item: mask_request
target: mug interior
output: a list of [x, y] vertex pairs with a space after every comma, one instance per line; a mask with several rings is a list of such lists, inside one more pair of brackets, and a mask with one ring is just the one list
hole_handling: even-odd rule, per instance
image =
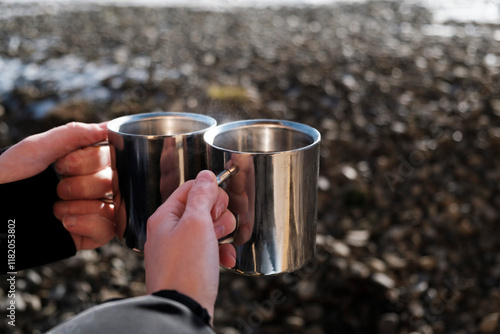
[[275, 123], [257, 123], [230, 128], [215, 135], [211, 144], [225, 150], [252, 153], [269, 153], [289, 151], [300, 149], [313, 144], [316, 139], [309, 134], [294, 128]]
[[198, 132], [215, 125], [215, 121], [211, 118], [207, 117], [198, 117], [187, 115], [163, 114], [165, 115], [157, 115], [146, 117], [131, 117], [115, 124], [110, 123], [109, 127], [112, 131], [129, 135], [152, 136], [170, 136]]

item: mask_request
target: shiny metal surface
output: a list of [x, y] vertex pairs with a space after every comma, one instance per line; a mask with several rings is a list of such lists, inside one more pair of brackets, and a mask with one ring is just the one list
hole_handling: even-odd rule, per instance
[[235, 166], [230, 167], [230, 168], [223, 171], [216, 176], [217, 183], [218, 185], [222, 185], [225, 181], [229, 180], [229, 178], [233, 175], [237, 173], [237, 167]]
[[204, 136], [207, 146], [207, 161], [209, 169], [215, 172], [237, 167], [237, 172], [222, 184], [229, 196], [229, 209], [236, 215], [238, 224], [233, 243], [237, 251], [235, 271], [247, 275], [271, 275], [294, 271], [303, 266], [314, 254], [317, 217], [317, 183], [319, 168], [319, 156], [320, 134], [314, 128], [294, 122], [269, 120], [250, 120], [224, 124], [210, 129]]
[[199, 171], [206, 169], [206, 146], [203, 140], [203, 135], [207, 129], [215, 126], [216, 122], [213, 118], [198, 114], [166, 112], [157, 112], [120, 117], [108, 123], [108, 136], [109, 140], [113, 173], [113, 189], [115, 209], [115, 216], [117, 235], [129, 247], [138, 251], [143, 251], [146, 238], [146, 224], [148, 219], [156, 210], [170, 195], [174, 190], [187, 180], [195, 178]]

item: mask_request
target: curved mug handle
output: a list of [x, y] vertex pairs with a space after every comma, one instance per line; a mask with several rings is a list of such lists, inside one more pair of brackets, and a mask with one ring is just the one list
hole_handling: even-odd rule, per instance
[[[217, 182], [219, 186], [226, 181], [233, 175], [237, 173], [238, 169], [236, 166], [233, 166], [223, 171], [216, 176]], [[238, 220], [236, 220], [236, 226], [233, 232], [232, 232], [226, 236], [219, 239], [218, 238], [218, 242], [220, 245], [234, 242], [234, 239], [238, 229]]]

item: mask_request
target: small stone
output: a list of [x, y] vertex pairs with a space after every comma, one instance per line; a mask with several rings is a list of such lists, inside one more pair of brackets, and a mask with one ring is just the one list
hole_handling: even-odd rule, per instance
[[345, 165], [347, 166], [342, 167], [342, 174], [347, 178], [351, 180], [355, 180], [357, 178], [358, 174], [358, 172], [353, 167], [349, 166]]
[[393, 241], [400, 241], [405, 237], [409, 230], [410, 229], [406, 226], [393, 226], [385, 233], [385, 237]]
[[348, 267], [348, 260], [344, 258], [340, 258], [334, 257], [330, 260], [330, 265], [335, 268], [336, 268], [341, 272], [346, 272], [346, 271]]
[[349, 266], [349, 270], [351, 274], [352, 275], [356, 277], [363, 278], [367, 278], [370, 274], [370, 270], [368, 266], [361, 262], [357, 261], [352, 261]]
[[361, 247], [366, 246], [370, 237], [370, 232], [367, 230], [353, 230], [348, 232], [345, 238], [346, 245], [347, 244], [356, 247]]
[[301, 300], [308, 300], [312, 299], [315, 295], [317, 286], [315, 282], [303, 280], [298, 284], [297, 289], [297, 294]]
[[434, 269], [436, 267], [437, 263], [437, 261], [435, 257], [433, 256], [423, 256], [418, 259], [418, 264], [420, 268], [426, 271], [430, 271]]
[[420, 326], [417, 326], [418, 332], [420, 334], [434, 334], [434, 332], [431, 326], [427, 324], [424, 324]]
[[332, 249], [334, 253], [335, 254], [344, 257], [348, 257], [350, 254], [350, 249], [347, 245], [340, 241], [336, 240], [335, 239], [332, 243]]
[[15, 298], [15, 302], [16, 310], [19, 311], [23, 312], [25, 311], [27, 307], [27, 303], [25, 299], [25, 296], [21, 293], [16, 293]]
[[408, 303], [408, 311], [410, 312], [411, 316], [415, 318], [416, 319], [421, 319], [425, 314], [425, 310], [419, 300], [413, 300]]
[[25, 276], [26, 280], [30, 282], [31, 284], [39, 286], [42, 282], [42, 278], [39, 273], [34, 270], [27, 270]]
[[414, 285], [410, 290], [411, 293], [414, 298], [418, 298], [421, 294], [428, 290], [429, 286], [429, 285], [425, 280]]
[[380, 333], [389, 334], [393, 334], [397, 333], [398, 328], [399, 324], [399, 316], [395, 313], [385, 313], [387, 314], [383, 314], [379, 320], [378, 325], [378, 332]]
[[25, 294], [24, 297], [25, 301], [29, 308], [35, 312], [39, 312], [42, 308], [42, 304], [39, 296], [30, 294]]
[[464, 236], [471, 236], [474, 232], [474, 228], [471, 223], [469, 219], [463, 219], [460, 223], [458, 229], [459, 233]]
[[125, 265], [122, 259], [114, 257], [111, 261], [111, 263], [112, 267], [119, 270], [123, 270], [125, 269]]
[[388, 289], [391, 289], [395, 287], [396, 283], [394, 280], [387, 275], [383, 273], [374, 273], [372, 276], [373, 281], [379, 284]]
[[124, 275], [120, 276], [116, 275], [116, 277], [112, 277], [110, 280], [110, 284], [111, 284], [116, 287], [120, 287], [123, 288], [128, 286], [129, 282], [126, 276]]
[[479, 332], [482, 333], [493, 333], [498, 326], [498, 324], [500, 317], [500, 313], [496, 312], [488, 315], [483, 318], [479, 326]]
[[296, 316], [288, 316], [285, 321], [287, 325], [289, 325], [292, 329], [297, 330], [299, 330], [303, 328], [305, 323], [304, 319], [302, 317]]
[[87, 294], [89, 294], [92, 292], [92, 288], [90, 284], [86, 281], [78, 281], [73, 284], [73, 286], [74, 290], [79, 291], [81, 291]]
[[65, 284], [61, 283], [59, 283], [52, 289], [50, 294], [50, 298], [56, 300], [56, 301], [60, 300], [65, 296], [67, 292], [67, 288]]
[[318, 181], [318, 188], [323, 191], [328, 191], [330, 188], [330, 182], [328, 178], [324, 176], [319, 176]]
[[385, 262], [377, 258], [373, 257], [370, 258], [365, 261], [370, 268], [371, 269], [376, 272], [384, 272], [387, 270], [387, 266]]
[[318, 235], [316, 239], [316, 240], [318, 244], [324, 247], [330, 252], [338, 256], [346, 258], [350, 255], [350, 248], [343, 242], [334, 238], [333, 236], [329, 235]]
[[112, 299], [125, 297], [123, 294], [113, 289], [106, 288], [102, 288], [99, 293], [99, 296], [100, 300], [105, 301]]
[[203, 57], [203, 61], [204, 65], [209, 66], [213, 65], [216, 61], [216, 58], [214, 54], [209, 52], [210, 53], [206, 53]]
[[396, 133], [402, 134], [406, 132], [406, 128], [407, 128], [406, 124], [402, 122], [393, 122], [391, 125], [391, 130]]
[[408, 262], [404, 259], [392, 253], [386, 253], [382, 256], [390, 268], [397, 269], [402, 269], [406, 267]]

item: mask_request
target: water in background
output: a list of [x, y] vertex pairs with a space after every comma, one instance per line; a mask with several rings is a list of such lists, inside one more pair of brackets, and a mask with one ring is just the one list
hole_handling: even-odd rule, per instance
[[[145, 80], [148, 76], [147, 68], [149, 64], [147, 60], [140, 57], [134, 61], [134, 68], [100, 62], [90, 62], [71, 54], [52, 59], [36, 62], [46, 58], [46, 52], [54, 41], [43, 39], [30, 41], [36, 51], [29, 63], [16, 58], [0, 57], [0, 101], [8, 99], [6, 95], [18, 85], [28, 82], [50, 82], [59, 93], [74, 98], [101, 100], [109, 100], [111, 96], [109, 90], [99, 85], [103, 79], [119, 75], [125, 80], [130, 79], [137, 81]], [[355, 3], [366, 2], [366, 0], [351, 0], [347, 1], [335, 0], [202, 0], [195, 2], [187, 0], [104, 0], [89, 2], [69, 0], [45, 1], [34, 5], [32, 0], [7, 0], [0, 3], [0, 22], [8, 20], [14, 17], [42, 14], [56, 14], [61, 12], [82, 11], [90, 9], [93, 3], [121, 6], [193, 7], [219, 11], [227, 11], [233, 8], [285, 6], [316, 6], [339, 3]], [[500, 23], [500, 0], [421, 0], [406, 0], [407, 3], [423, 5], [430, 9], [433, 14], [433, 24], [423, 25], [421, 33], [428, 36], [452, 37], [456, 32], [456, 25], [447, 24], [450, 20], [473, 23]], [[56, 105], [58, 101], [47, 99], [31, 106], [27, 111], [32, 118], [41, 118]], [[163, 77], [154, 79], [160, 80], [179, 77], [183, 69], [173, 69], [162, 74]], [[16, 50], [22, 41], [13, 33], [9, 38], [8, 50]], [[497, 56], [490, 56], [485, 61], [492, 63], [500, 62]], [[494, 32], [494, 40], [500, 41], [500, 28]]]
[[[187, 7], [206, 8], [214, 10], [227, 10], [231, 8], [242, 7], [257, 7], [288, 6], [316, 6], [333, 4], [338, 3], [355, 3], [366, 2], [369, 0], [199, 0], [195, 2], [190, 0], [97, 0], [85, 2], [74, 0], [51, 0], [38, 3], [42, 5], [38, 10], [72, 10], [70, 9], [79, 10], [83, 7], [74, 6], [76, 5], [87, 6], [92, 3], [114, 5], [172, 7]], [[490, 23], [495, 24], [500, 23], [500, 0], [406, 0], [407, 3], [414, 3], [427, 7], [433, 12], [436, 23], [442, 23], [448, 20], [453, 20], [465, 22], [474, 21], [481, 23]], [[24, 12], [16, 10], [0, 12], [0, 19], [12, 15], [33, 15], [37, 10], [36, 8], [30, 8]], [[4, 0], [3, 3], [8, 4], [23, 4], [36, 3], [32, 0]]]

